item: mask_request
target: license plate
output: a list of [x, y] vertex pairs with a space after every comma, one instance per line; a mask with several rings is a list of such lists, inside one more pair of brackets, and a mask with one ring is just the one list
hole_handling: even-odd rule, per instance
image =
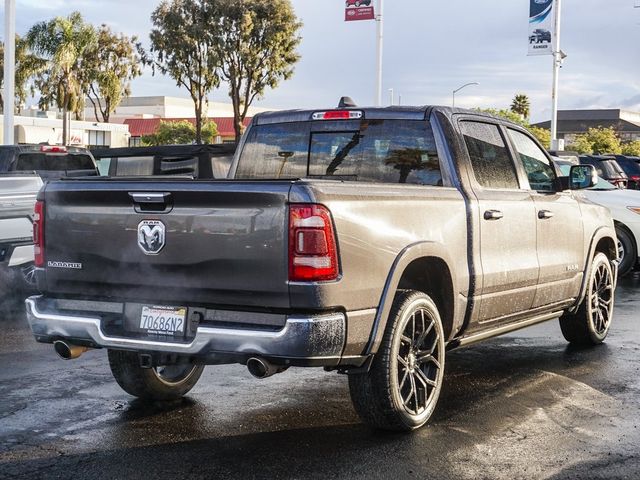
[[181, 307], [143, 306], [140, 319], [139, 328], [151, 334], [165, 335], [169, 335], [173, 336], [177, 334], [183, 334], [185, 329], [187, 308]]

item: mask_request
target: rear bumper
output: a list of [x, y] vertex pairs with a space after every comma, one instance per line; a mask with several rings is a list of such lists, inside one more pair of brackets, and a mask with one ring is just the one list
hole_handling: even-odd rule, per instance
[[[49, 343], [61, 339], [91, 347], [127, 350], [149, 353], [160, 353], [203, 358], [233, 358], [240, 362], [252, 356], [262, 356], [272, 359], [279, 359], [285, 364], [334, 366], [339, 364], [346, 340], [346, 319], [343, 313], [332, 313], [313, 315], [287, 315], [284, 326], [276, 331], [206, 326], [198, 326], [195, 336], [189, 343], [162, 341], [108, 335], [103, 332], [101, 314], [73, 313], [56, 311], [48, 308], [42, 296], [26, 299], [27, 318], [34, 335], [39, 342]], [[246, 316], [253, 315], [246, 311]]]

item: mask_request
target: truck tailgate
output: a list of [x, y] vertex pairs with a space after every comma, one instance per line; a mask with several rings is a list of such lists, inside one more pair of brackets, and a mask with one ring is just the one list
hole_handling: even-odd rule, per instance
[[[45, 190], [45, 289], [48, 293], [92, 297], [116, 297], [120, 300], [211, 304], [282, 308], [289, 307], [287, 249], [287, 204], [291, 181], [231, 181], [147, 180], [68, 180], [50, 183]], [[157, 228], [158, 224], [164, 232], [163, 243]]]

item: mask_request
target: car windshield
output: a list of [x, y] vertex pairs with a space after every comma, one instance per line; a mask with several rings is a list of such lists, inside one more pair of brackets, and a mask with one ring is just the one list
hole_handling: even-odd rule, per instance
[[[590, 188], [592, 190], [620, 190], [607, 181], [602, 178], [603, 177], [598, 176], [598, 182], [595, 186]], [[571, 167], [567, 165], [560, 165], [559, 167], [561, 171], [562, 175], [567, 177], [570, 175], [570, 171]]]

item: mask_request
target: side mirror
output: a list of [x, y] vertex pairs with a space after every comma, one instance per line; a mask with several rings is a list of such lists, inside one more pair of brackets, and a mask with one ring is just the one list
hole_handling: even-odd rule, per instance
[[575, 165], [570, 168], [569, 187], [572, 190], [577, 190], [590, 188], [596, 185], [598, 181], [598, 175], [594, 166], [590, 165]]

